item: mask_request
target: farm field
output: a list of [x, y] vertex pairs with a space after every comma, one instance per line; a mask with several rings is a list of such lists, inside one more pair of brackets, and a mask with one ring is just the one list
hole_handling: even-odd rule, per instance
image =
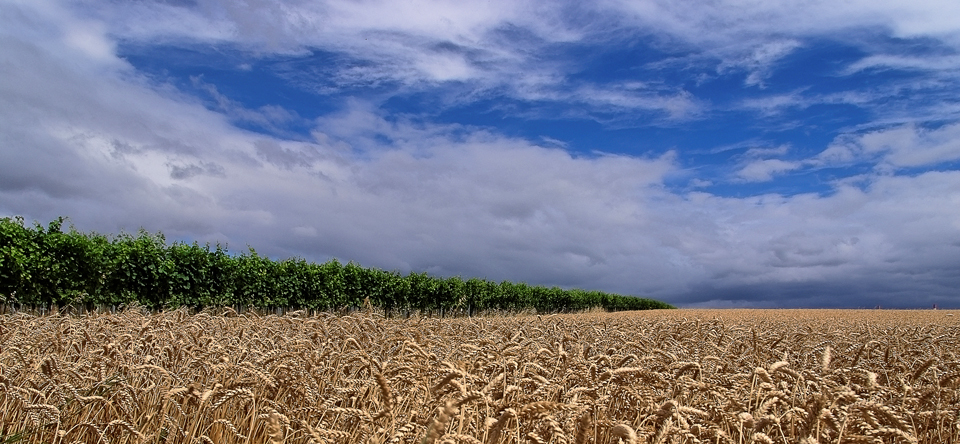
[[374, 313], [269, 316], [213, 311], [192, 315], [183, 310], [155, 314], [139, 311], [79, 316], [8, 314], [0, 317], [0, 442], [45, 443], [632, 443], [959, 443], [960, 311], [825, 310], [697, 310], [683, 309], [570, 315], [388, 319]]

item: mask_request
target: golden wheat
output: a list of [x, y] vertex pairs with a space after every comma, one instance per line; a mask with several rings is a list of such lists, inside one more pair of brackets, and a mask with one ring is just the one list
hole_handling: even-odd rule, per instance
[[76, 316], [9, 314], [0, 318], [0, 442], [45, 443], [311, 443], [390, 444], [413, 443], [557, 444], [656, 443], [781, 443], [814, 442], [929, 443], [960, 442], [960, 324], [947, 311], [687, 310], [569, 315], [391, 319], [375, 313], [268, 316], [224, 310], [192, 314], [182, 310], [153, 314], [133, 309], [120, 313]]

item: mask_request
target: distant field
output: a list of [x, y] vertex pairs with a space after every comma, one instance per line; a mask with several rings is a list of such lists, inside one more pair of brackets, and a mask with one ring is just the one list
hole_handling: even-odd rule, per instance
[[0, 442], [109, 443], [649, 443], [814, 443], [960, 442], [958, 386], [960, 382], [960, 311], [819, 310], [683, 310], [445, 319], [385, 319], [375, 314], [306, 317], [174, 312], [150, 315], [136, 311], [87, 317], [0, 315]]

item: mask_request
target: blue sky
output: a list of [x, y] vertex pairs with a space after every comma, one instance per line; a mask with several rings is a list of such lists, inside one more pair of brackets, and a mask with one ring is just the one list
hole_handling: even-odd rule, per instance
[[0, 215], [47, 221], [63, 214], [85, 232], [162, 231], [171, 239], [227, 244], [235, 252], [250, 246], [274, 258], [338, 259], [386, 269], [594, 289], [653, 297], [681, 306], [740, 307], [960, 307], [960, 21], [960, 4], [954, 1], [602, 1], [592, 2], [458, 1], [308, 1], [224, 0], [110, 1], [0, 0]]

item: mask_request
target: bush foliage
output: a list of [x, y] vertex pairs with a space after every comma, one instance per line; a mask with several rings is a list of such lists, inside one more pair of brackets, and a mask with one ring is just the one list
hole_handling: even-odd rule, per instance
[[352, 262], [343, 265], [335, 259], [321, 264], [311, 263], [299, 258], [276, 261], [259, 255], [251, 248], [245, 253], [233, 256], [224, 247], [176, 242], [168, 245], [164, 236], [140, 230], [139, 235], [122, 234], [115, 236], [81, 233], [72, 228], [64, 230], [62, 216], [45, 227], [36, 222], [31, 228], [18, 218], [0, 218], [0, 303], [33, 306], [115, 306], [136, 303], [152, 309], [221, 306], [249, 308], [280, 308], [330, 310], [361, 306], [366, 301], [391, 313], [412, 310], [434, 312], [503, 310], [514, 311], [534, 309], [538, 312], [576, 311], [600, 308], [610, 311], [673, 308], [667, 304], [654, 300], [578, 289], [566, 290], [505, 281], [497, 283], [483, 279], [441, 278], [412, 272], [404, 276], [397, 272], [362, 267]]

